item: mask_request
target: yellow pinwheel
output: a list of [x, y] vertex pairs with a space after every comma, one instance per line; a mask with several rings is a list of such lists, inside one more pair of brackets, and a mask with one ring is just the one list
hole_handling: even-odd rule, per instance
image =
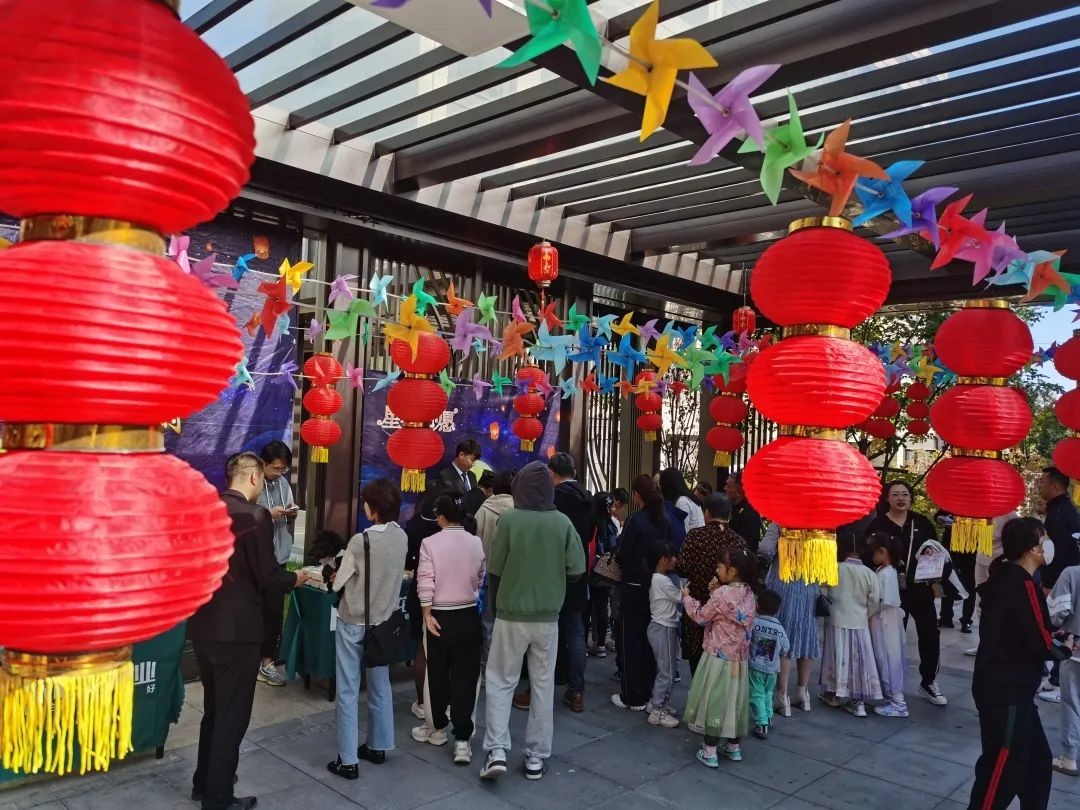
[[670, 344], [671, 340], [671, 334], [662, 334], [657, 340], [655, 346], [646, 352], [649, 360], [657, 369], [661, 376], [666, 376], [672, 365], [687, 367], [686, 359], [672, 348]]
[[629, 67], [604, 81], [645, 97], [645, 102], [640, 139], [644, 141], [664, 123], [679, 70], [685, 70], [716, 67], [718, 63], [701, 44], [689, 38], [681, 38], [657, 41], [655, 37], [659, 21], [660, 1], [655, 0], [630, 30]]
[[416, 359], [420, 335], [424, 333], [434, 333], [435, 329], [426, 318], [417, 314], [415, 297], [411, 295], [402, 301], [399, 313], [399, 319], [397, 323], [389, 323], [384, 326], [384, 333], [389, 341], [402, 340], [410, 346], [412, 359]]
[[311, 262], [302, 261], [292, 266], [289, 260], [285, 258], [279, 268], [279, 276], [284, 277], [287, 283], [291, 288], [294, 294], [298, 292], [301, 288], [303, 280], [303, 275], [315, 267]]
[[918, 370], [915, 375], [916, 378], [923, 380], [928, 387], [932, 387], [934, 378], [936, 374], [943, 372], [942, 368], [935, 365], [933, 361], [924, 356], [918, 366]]
[[640, 335], [639, 327], [632, 322], [633, 311], [625, 313], [617, 322], [610, 324], [611, 331], [621, 336], [631, 334]]

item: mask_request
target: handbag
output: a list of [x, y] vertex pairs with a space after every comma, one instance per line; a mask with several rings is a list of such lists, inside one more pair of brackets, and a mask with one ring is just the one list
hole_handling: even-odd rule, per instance
[[618, 584], [622, 582], [622, 575], [621, 568], [616, 559], [616, 551], [611, 551], [598, 556], [595, 561], [592, 572], [594, 577], [603, 583]]
[[387, 666], [398, 661], [409, 639], [408, 622], [402, 611], [396, 609], [386, 621], [374, 626], [370, 622], [370, 546], [368, 534], [365, 530], [363, 534], [365, 569], [365, 628], [363, 660], [365, 668]]
[[827, 618], [831, 616], [832, 601], [826, 594], [819, 592], [815, 600], [814, 615], [818, 618]]

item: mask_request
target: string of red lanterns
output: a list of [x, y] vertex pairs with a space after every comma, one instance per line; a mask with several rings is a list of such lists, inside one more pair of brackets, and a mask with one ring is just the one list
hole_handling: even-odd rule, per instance
[[[1071, 435], [1059, 442], [1053, 453], [1052, 462], [1066, 475], [1075, 481], [1080, 479], [1080, 438], [1076, 435], [1080, 428], [1080, 389], [1074, 389], [1061, 397], [1055, 405], [1055, 415], [1062, 424], [1071, 431]], [[1080, 381], [1080, 337], [1074, 336], [1060, 346], [1054, 356], [1055, 369], [1064, 377]], [[1073, 501], [1080, 499], [1080, 487], [1073, 486]]]
[[438, 433], [429, 426], [431, 422], [441, 417], [448, 401], [448, 395], [434, 379], [450, 363], [450, 349], [446, 341], [435, 333], [418, 334], [417, 350], [414, 358], [412, 349], [406, 340], [390, 339], [390, 354], [393, 361], [404, 373], [404, 377], [392, 386], [387, 396], [387, 403], [391, 411], [403, 422], [403, 426], [392, 434], [387, 443], [387, 452], [392, 461], [402, 468], [401, 487], [402, 492], [424, 492], [426, 488], [426, 470], [436, 465], [444, 455], [444, 444]]
[[304, 376], [311, 381], [312, 388], [303, 397], [303, 405], [313, 416], [301, 423], [300, 430], [301, 439], [311, 446], [310, 459], [312, 463], [326, 463], [329, 459], [329, 448], [340, 440], [342, 433], [341, 428], [331, 417], [340, 410], [344, 399], [335, 386], [344, 373], [340, 363], [328, 353], [318, 353], [307, 360], [303, 367]]
[[744, 436], [738, 425], [746, 419], [749, 413], [749, 407], [743, 399], [746, 389], [747, 361], [730, 366], [727, 382], [721, 374], [713, 376], [713, 382], [717, 390], [717, 396], [710, 402], [709, 409], [710, 416], [717, 424], [707, 432], [706, 441], [714, 451], [713, 467], [731, 467], [733, 455], [741, 449], [744, 443]]
[[513, 403], [513, 408], [518, 417], [512, 425], [512, 430], [519, 439], [521, 450], [532, 453], [535, 449], [535, 444], [543, 435], [543, 424], [538, 417], [544, 410], [546, 400], [540, 395], [538, 386], [548, 376], [539, 366], [528, 364], [519, 369], [515, 376], [518, 383], [526, 388], [516, 396]]
[[663, 426], [662, 413], [662, 397], [656, 392], [654, 387], [657, 381], [657, 374], [650, 370], [643, 370], [636, 375], [634, 382], [635, 388], [640, 388], [644, 381], [650, 384], [648, 392], [643, 391], [635, 397], [635, 404], [640, 413], [636, 421], [637, 427], [643, 431], [643, 436], [646, 442], [655, 442]]

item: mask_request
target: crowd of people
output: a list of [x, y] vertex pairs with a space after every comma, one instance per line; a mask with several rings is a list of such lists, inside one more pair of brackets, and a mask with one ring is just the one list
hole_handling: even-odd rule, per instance
[[[1080, 520], [1068, 494], [1069, 480], [1051, 467], [1038, 486], [1047, 506], [1046, 522], [1009, 515], [996, 520], [994, 555], [965, 558], [948, 552], [949, 515], [930, 520], [912, 509], [914, 492], [903, 482], [888, 483], [876, 512], [837, 531], [839, 579], [833, 588], [781, 580], [777, 557], [782, 527], [763, 524], [734, 473], [720, 492], [704, 481], [690, 488], [677, 469], [634, 478], [629, 488], [592, 494], [578, 479], [573, 457], [563, 452], [515, 471], [473, 473], [480, 446], [471, 440], [459, 445], [453, 463], [434, 478], [410, 519], [399, 525], [402, 494], [389, 479], [372, 480], [360, 492], [368, 528], [317, 553], [329, 586], [337, 596], [337, 753], [327, 770], [342, 779], [358, 779], [360, 759], [378, 765], [395, 746], [392, 696], [385, 652], [391, 640], [411, 631], [416, 643], [413, 741], [450, 748], [455, 764], [471, 763], [479, 689], [486, 693], [481, 779], [495, 779], [507, 772], [511, 748], [510, 715], [515, 708], [529, 712], [522, 747], [525, 778], [541, 780], [551, 753], [556, 684], [569, 711], [584, 711], [586, 659], [615, 653], [617, 687], [609, 702], [659, 728], [686, 727], [703, 738], [695, 758], [706, 767], [743, 759], [743, 737], [769, 738], [773, 715], [812, 710], [815, 699], [856, 716], [908, 717], [905, 640], [909, 620], [918, 636], [918, 693], [936, 707], [949, 702], [937, 684], [941, 628], [953, 625], [952, 601], [964, 601], [960, 632], [971, 630], [978, 600], [981, 617], [973, 686], [983, 742], [970, 807], [1003, 809], [1018, 795], [1026, 809], [1047, 806], [1051, 768], [1076, 776], [1080, 732], [1080, 617]], [[192, 794], [208, 810], [252, 807], [254, 799], [233, 797], [232, 783], [257, 679], [274, 686], [282, 679], [273, 662], [283, 592], [304, 582], [305, 574], [285, 571], [282, 535], [296, 509], [287, 483], [288, 447], [230, 458], [226, 499], [238, 542], [224, 586], [190, 623], [207, 699]], [[1063, 751], [1053, 759], [1034, 701], [1041, 688], [1043, 699], [1062, 704]], [[680, 660], [687, 660], [692, 678], [684, 707], [675, 704]], [[933, 578], [920, 574], [920, 557], [929, 553], [947, 561]], [[362, 672], [366, 672], [367, 717], [361, 744], [358, 717]], [[410, 582], [406, 621], [397, 610], [403, 570]], [[816, 659], [821, 661], [816, 688], [810, 684]]]

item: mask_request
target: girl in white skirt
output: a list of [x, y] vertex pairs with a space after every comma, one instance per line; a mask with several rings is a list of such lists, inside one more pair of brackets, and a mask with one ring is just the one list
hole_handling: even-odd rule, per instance
[[821, 699], [830, 707], [843, 707], [856, 717], [866, 717], [865, 701], [883, 699], [869, 628], [869, 615], [877, 610], [880, 593], [877, 575], [863, 564], [857, 551], [853, 531], [843, 528], [837, 532], [838, 548], [843, 559], [839, 566], [838, 586], [827, 589], [831, 604], [830, 616], [826, 619], [820, 681], [822, 688]]
[[899, 576], [895, 565], [900, 557], [900, 547], [897, 538], [883, 532], [876, 532], [870, 537], [869, 542], [876, 568], [880, 594], [879, 608], [869, 619], [870, 632], [883, 695], [889, 702], [874, 708], [876, 714], [887, 717], [908, 718], [908, 709], [904, 695], [905, 661], [905, 634], [899, 586]]
[[703, 654], [693, 679], [684, 716], [688, 723], [704, 728], [705, 737], [702, 749], [697, 752], [697, 760], [709, 768], [718, 768], [717, 747], [722, 737], [726, 740], [721, 752], [731, 761], [742, 761], [740, 740], [749, 730], [749, 648], [755, 616], [758, 575], [756, 559], [745, 550], [725, 548], [720, 554], [715, 577], [710, 584], [711, 599], [703, 605], [682, 588], [684, 609], [689, 620], [705, 627]]

